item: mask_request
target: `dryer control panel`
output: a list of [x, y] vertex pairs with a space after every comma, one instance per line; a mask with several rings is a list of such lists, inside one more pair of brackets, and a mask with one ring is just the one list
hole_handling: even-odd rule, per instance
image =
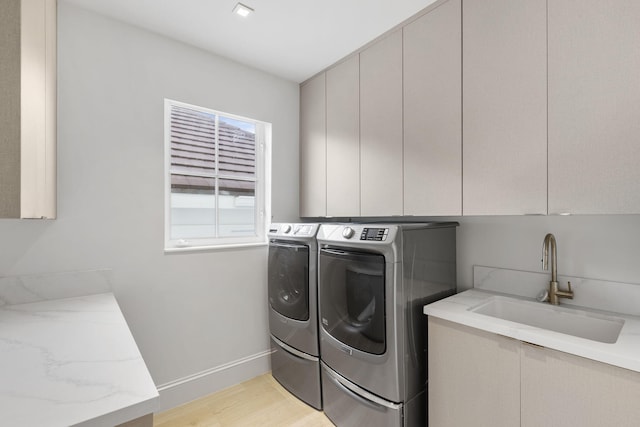
[[320, 228], [318, 235], [318, 241], [325, 243], [346, 243], [359, 246], [374, 248], [388, 245], [395, 241], [400, 227], [396, 224], [373, 223], [365, 224], [358, 223], [342, 224], [338, 224], [324, 223]]
[[360, 236], [360, 240], [375, 241], [385, 241], [387, 238], [389, 232], [389, 228], [363, 228]]

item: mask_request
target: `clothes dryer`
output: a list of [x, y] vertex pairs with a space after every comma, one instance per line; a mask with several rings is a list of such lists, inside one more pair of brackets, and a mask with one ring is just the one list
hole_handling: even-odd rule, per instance
[[269, 232], [268, 280], [269, 323], [272, 349], [271, 360], [272, 374], [283, 386], [300, 399], [316, 409], [322, 409], [319, 355], [317, 308], [317, 248], [316, 235], [320, 224], [271, 224]]
[[424, 426], [426, 422], [426, 317], [421, 313], [424, 305], [456, 293], [456, 223], [394, 224], [323, 224], [318, 234], [319, 256], [319, 303], [321, 366], [323, 386], [323, 402], [325, 414], [338, 426], [397, 427]]

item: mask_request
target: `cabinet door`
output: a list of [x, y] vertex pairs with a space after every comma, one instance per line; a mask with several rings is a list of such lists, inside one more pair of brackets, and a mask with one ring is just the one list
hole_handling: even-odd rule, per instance
[[404, 121], [404, 214], [424, 216], [434, 215], [462, 215], [462, 164], [461, 49], [461, 0], [449, 0], [403, 28]]
[[429, 425], [441, 427], [479, 426], [503, 427], [511, 427], [520, 425], [520, 342], [515, 340], [435, 318], [429, 317], [428, 324], [428, 407]]
[[47, 218], [52, 219], [56, 217], [56, 18], [56, 0], [3, 0], [0, 8], [0, 218]]
[[322, 73], [300, 86], [300, 213], [300, 217], [317, 217], [326, 216], [326, 120], [325, 97], [325, 74]]
[[537, 427], [541, 426], [554, 427], [598, 427], [603, 426], [630, 427], [639, 425], [640, 416], [640, 374], [620, 368], [560, 352], [523, 343], [521, 368], [522, 384], [522, 427]]
[[463, 215], [518, 214], [545, 214], [547, 210], [547, 137], [546, 0], [474, 0], [463, 3]]
[[19, 36], [21, 27], [20, 16], [21, 0], [14, 0], [0, 2], [0, 30], [2, 34], [0, 38], [0, 92], [2, 101], [0, 103], [0, 218], [20, 218], [20, 123], [21, 91], [20, 82], [21, 64], [20, 57], [21, 45]]
[[359, 158], [360, 154], [359, 133], [359, 57], [355, 55], [326, 71], [327, 98], [327, 216], [360, 216], [360, 171]]
[[361, 110], [360, 115], [361, 137], [361, 216], [379, 216], [402, 215], [403, 203], [402, 179], [403, 175], [402, 131], [402, 36], [401, 31], [395, 31], [360, 53], [360, 100]]
[[554, 0], [549, 3], [549, 213], [581, 213], [598, 214], [621, 213], [640, 213], [640, 142], [640, 2], [633, 0], [603, 1], [599, 0]]

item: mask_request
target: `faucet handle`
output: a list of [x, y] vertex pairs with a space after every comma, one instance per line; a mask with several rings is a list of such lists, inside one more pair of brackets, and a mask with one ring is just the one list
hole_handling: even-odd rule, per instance
[[557, 293], [558, 296], [565, 298], [572, 299], [574, 298], [574, 294], [572, 289], [570, 281], [568, 281], [568, 288], [565, 290], [559, 290]]

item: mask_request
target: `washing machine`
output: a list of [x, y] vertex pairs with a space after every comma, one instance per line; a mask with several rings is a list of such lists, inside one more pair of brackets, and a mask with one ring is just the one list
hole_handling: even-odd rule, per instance
[[426, 425], [427, 378], [426, 317], [421, 313], [424, 305], [454, 294], [456, 287], [456, 223], [379, 224], [322, 224], [317, 237], [318, 244], [320, 344], [323, 404], [325, 414], [339, 427], [363, 426], [372, 427], [410, 427]]
[[272, 224], [269, 229], [268, 272], [268, 287], [269, 321], [272, 348], [271, 359], [272, 374], [277, 381], [298, 398], [316, 409], [322, 409], [317, 308], [317, 246], [316, 237], [320, 224], [300, 223], [298, 224]]

